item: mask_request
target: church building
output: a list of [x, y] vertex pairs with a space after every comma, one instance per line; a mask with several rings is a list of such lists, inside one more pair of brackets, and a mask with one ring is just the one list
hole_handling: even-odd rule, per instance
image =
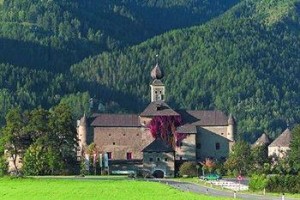
[[91, 142], [96, 144], [99, 153], [106, 154], [108, 158], [109, 166], [109, 171], [135, 171], [139, 169], [149, 170], [151, 174], [160, 174], [164, 177], [174, 177], [178, 171], [178, 167], [184, 162], [189, 161], [199, 162], [209, 158], [217, 160], [222, 160], [228, 157], [231, 147], [234, 143], [235, 125], [235, 121], [232, 115], [226, 116], [223, 112], [215, 110], [177, 110], [170, 107], [165, 100], [167, 95], [166, 88], [162, 81], [164, 75], [158, 64], [151, 70], [152, 83], [150, 84], [151, 92], [151, 101], [144, 111], [138, 114], [94, 114], [90, 117], [83, 116], [78, 123], [78, 129], [79, 145], [82, 152]]

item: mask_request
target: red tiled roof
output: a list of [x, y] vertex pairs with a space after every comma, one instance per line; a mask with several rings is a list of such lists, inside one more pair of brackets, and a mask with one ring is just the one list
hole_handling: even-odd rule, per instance
[[126, 114], [99, 114], [94, 120], [91, 124], [91, 126], [100, 127], [137, 127], [141, 126], [140, 124], [139, 117], [138, 115]]

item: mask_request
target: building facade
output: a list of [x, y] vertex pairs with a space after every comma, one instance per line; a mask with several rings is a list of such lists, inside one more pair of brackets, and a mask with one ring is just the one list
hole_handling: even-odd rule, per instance
[[284, 132], [277, 137], [268, 147], [268, 156], [271, 157], [283, 158], [287, 156], [288, 152], [290, 149], [290, 145], [292, 137], [292, 134], [289, 128], [287, 128]]
[[150, 86], [151, 90], [151, 101], [142, 113], [134, 115], [130, 114], [93, 114], [90, 118], [85, 116], [79, 121], [77, 131], [78, 129], [79, 144], [81, 151], [92, 142], [96, 144], [97, 148], [100, 153], [107, 153], [110, 164], [110, 170], [136, 170], [141, 168], [149, 170], [153, 174], [161, 174], [165, 176], [173, 177], [176, 173], [176, 165], [186, 161], [202, 161], [207, 158], [218, 159], [226, 159], [234, 142], [235, 128], [235, 121], [232, 115], [226, 116], [222, 111], [208, 110], [173, 110], [165, 101], [166, 93], [165, 86], [161, 79], [165, 76], [157, 64], [150, 73], [153, 80]]

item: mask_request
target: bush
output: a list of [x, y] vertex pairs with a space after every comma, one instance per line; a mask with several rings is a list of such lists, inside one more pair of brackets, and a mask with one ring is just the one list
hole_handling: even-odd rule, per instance
[[184, 176], [185, 175], [189, 177], [194, 177], [198, 176], [197, 167], [196, 168], [197, 164], [194, 162], [186, 162], [184, 163], [180, 166], [179, 171], [180, 176]]
[[80, 175], [85, 176], [85, 175], [89, 175], [89, 171], [87, 170], [86, 163], [83, 157], [82, 160], [80, 163]]
[[136, 177], [141, 178], [151, 178], [152, 176], [151, 172], [148, 170], [143, 169], [139, 169], [138, 171], [137, 169]]
[[109, 175], [109, 173], [108, 169], [103, 169], [101, 175]]
[[287, 175], [285, 176], [276, 176], [270, 177], [267, 186], [267, 191], [274, 192], [280, 192], [296, 193], [300, 193], [300, 176], [297, 176]]
[[8, 164], [4, 156], [1, 156], [0, 159], [0, 177], [5, 176], [3, 175], [7, 175], [8, 169]]
[[129, 175], [128, 173], [128, 178], [136, 178], [136, 174], [134, 173], [130, 173]]
[[50, 148], [46, 148], [44, 147], [40, 144], [34, 143], [27, 149], [24, 156], [23, 169], [25, 175], [45, 175], [64, 174], [64, 175], [69, 173], [65, 170], [63, 170], [62, 163], [63, 162], [60, 162], [58, 154], [54, 149]]
[[268, 180], [266, 176], [264, 175], [255, 175], [257, 174], [253, 175], [252, 176], [250, 180], [249, 185], [250, 190], [256, 191], [261, 190], [262, 190], [267, 186], [268, 182]]

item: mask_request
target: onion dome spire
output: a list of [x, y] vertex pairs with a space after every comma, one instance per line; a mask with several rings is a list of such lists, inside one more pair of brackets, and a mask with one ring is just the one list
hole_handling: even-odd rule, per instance
[[158, 64], [158, 53], [156, 56], [156, 64], [153, 69], [152, 68], [151, 75], [152, 79], [157, 80], [159, 80], [163, 78], [164, 77], [164, 73], [163, 72], [160, 68]]
[[164, 77], [164, 73], [163, 72], [160, 68], [158, 64], [158, 62], [152, 70], [151, 73], [151, 77], [154, 79], [162, 79]]

